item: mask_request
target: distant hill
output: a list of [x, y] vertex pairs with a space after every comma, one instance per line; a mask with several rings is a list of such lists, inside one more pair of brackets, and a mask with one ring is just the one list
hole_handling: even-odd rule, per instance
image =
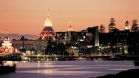
[[1, 40], [2, 39], [6, 36], [8, 36], [11, 40], [14, 39], [18, 40], [19, 39], [23, 36], [27, 39], [31, 39], [35, 40], [39, 38], [38, 37], [37, 35], [25, 34], [6, 34], [0, 33]]

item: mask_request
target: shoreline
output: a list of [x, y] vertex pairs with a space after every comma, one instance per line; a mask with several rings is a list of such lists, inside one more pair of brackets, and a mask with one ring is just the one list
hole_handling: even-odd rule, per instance
[[95, 77], [90, 77], [93, 78], [139, 78], [139, 69], [130, 69], [132, 70], [128, 70], [120, 72], [116, 74], [108, 74], [103, 76]]

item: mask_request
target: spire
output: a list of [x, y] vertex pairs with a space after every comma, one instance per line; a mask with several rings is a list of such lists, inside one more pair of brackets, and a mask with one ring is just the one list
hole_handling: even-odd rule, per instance
[[128, 20], [125, 22], [125, 26], [128, 26], [129, 25], [129, 21]]
[[125, 23], [125, 30], [129, 30], [129, 22], [128, 19]]
[[68, 31], [73, 31], [71, 21], [70, 19], [69, 23], [70, 29], [69, 27]]
[[70, 28], [72, 28], [71, 25], [71, 19], [69, 22]]
[[50, 20], [49, 9], [48, 10], [48, 14], [46, 19], [45, 22], [44, 26], [50, 27], [48, 26], [52, 27], [52, 21]]
[[50, 15], [50, 9], [48, 7], [48, 12], [47, 16], [49, 19]]
[[105, 31], [105, 26], [104, 28], [103, 24], [101, 24], [99, 30], [100, 33], [104, 33]]
[[112, 32], [115, 28], [116, 30], [116, 26], [115, 22], [116, 22], [114, 18], [111, 18], [110, 21], [109, 28], [109, 32]]

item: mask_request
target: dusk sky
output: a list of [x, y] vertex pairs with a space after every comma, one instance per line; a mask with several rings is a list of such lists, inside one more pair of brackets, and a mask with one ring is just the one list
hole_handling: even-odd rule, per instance
[[44, 23], [48, 13], [48, 8], [51, 10], [49, 11], [50, 17], [53, 23], [53, 27], [55, 31], [67, 31], [67, 30], [69, 27], [69, 23], [70, 19], [72, 23], [72, 27], [75, 31], [79, 31], [88, 27], [93, 26], [97, 26], [101, 24], [103, 24], [107, 29], [109, 22], [110, 18], [113, 17], [115, 18], [116, 22], [118, 28], [123, 29], [125, 21], [126, 21], [127, 18], [130, 22], [131, 21], [134, 19], [138, 19], [139, 21], [139, 0], [0, 0], [0, 33], [10, 33], [29, 34], [33, 34], [37, 35], [41, 32], [44, 27]]

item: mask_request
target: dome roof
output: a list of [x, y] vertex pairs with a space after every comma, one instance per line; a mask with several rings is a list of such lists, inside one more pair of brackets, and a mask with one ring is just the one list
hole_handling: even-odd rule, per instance
[[54, 32], [53, 28], [51, 27], [45, 27], [43, 30], [43, 31], [48, 32]]

